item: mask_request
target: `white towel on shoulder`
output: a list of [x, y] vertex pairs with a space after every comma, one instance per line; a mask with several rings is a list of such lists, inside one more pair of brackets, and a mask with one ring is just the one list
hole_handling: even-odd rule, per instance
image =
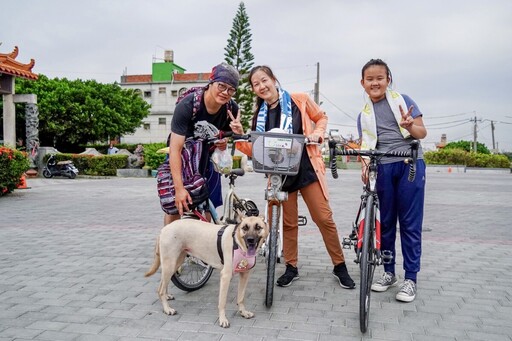
[[[362, 135], [361, 149], [365, 150], [369, 149], [372, 150], [376, 148], [377, 142], [377, 131], [375, 115], [373, 104], [369, 96], [365, 95], [365, 104], [361, 112], [360, 118]], [[403, 96], [397, 92], [387, 88], [386, 94], [386, 98], [392, 110], [400, 131], [405, 138], [409, 137], [410, 133], [399, 125], [402, 118], [399, 107], [400, 105], [404, 111], [408, 110]]]

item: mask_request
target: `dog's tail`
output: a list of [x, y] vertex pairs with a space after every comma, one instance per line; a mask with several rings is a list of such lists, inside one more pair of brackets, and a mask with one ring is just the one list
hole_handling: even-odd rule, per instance
[[152, 275], [157, 271], [160, 266], [161, 262], [160, 261], [160, 253], [159, 244], [160, 236], [158, 236], [156, 240], [155, 248], [154, 253], [154, 258], [153, 263], [150, 269], [145, 273], [145, 277], [148, 277]]

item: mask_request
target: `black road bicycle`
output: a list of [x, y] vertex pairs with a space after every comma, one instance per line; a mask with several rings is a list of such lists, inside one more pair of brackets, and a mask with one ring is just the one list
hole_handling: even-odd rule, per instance
[[355, 262], [359, 264], [360, 270], [360, 290], [359, 305], [360, 329], [363, 334], [367, 331], [369, 322], [370, 300], [371, 289], [375, 268], [391, 260], [392, 255], [381, 252], [380, 245], [380, 227], [379, 204], [376, 188], [377, 170], [380, 159], [384, 157], [403, 157], [405, 162], [410, 165], [408, 180], [413, 182], [416, 172], [416, 162], [419, 143], [416, 139], [412, 141], [410, 151], [392, 151], [382, 152], [374, 150], [363, 150], [349, 149], [345, 139], [329, 135], [329, 162], [333, 177], [337, 179], [336, 155], [351, 155], [360, 157], [368, 166], [367, 182], [364, 187], [360, 205], [350, 237], [342, 239], [344, 248], [354, 247], [356, 254]]

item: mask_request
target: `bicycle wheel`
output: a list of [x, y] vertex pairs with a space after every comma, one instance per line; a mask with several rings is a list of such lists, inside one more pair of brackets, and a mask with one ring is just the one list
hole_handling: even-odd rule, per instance
[[270, 230], [268, 242], [268, 251], [267, 256], [267, 278], [266, 289], [265, 304], [268, 308], [272, 306], [273, 302], [273, 296], [275, 273], [275, 268], [277, 260], [278, 239], [278, 235], [279, 217], [280, 210], [278, 205], [272, 205], [272, 213]]
[[183, 263], [172, 277], [171, 280], [176, 287], [184, 291], [191, 292], [199, 289], [203, 287], [209, 279], [213, 272], [213, 268], [199, 259], [189, 255], [187, 255]]
[[375, 257], [374, 240], [373, 236], [375, 229], [375, 213], [374, 198], [370, 195], [367, 200], [365, 215], [365, 223], [364, 227], [362, 249], [360, 255], [360, 270], [361, 274], [360, 289], [360, 329], [362, 333], [366, 333], [369, 322], [370, 299], [373, 276], [376, 265]]

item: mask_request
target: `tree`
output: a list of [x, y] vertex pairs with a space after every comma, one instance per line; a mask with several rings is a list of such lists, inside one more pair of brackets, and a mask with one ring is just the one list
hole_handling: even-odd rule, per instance
[[[473, 151], [473, 147], [474, 145], [472, 141], [468, 141], [460, 140], [461, 141], [447, 143], [444, 149], [461, 149], [465, 151], [469, 152]], [[486, 146], [486, 145], [479, 142], [477, 142], [477, 153], [486, 154], [491, 154], [489, 150]]]
[[254, 56], [251, 52], [251, 46], [252, 36], [249, 22], [249, 18], [246, 12], [244, 3], [242, 1], [239, 5], [238, 10], [234, 19], [232, 27], [225, 51], [225, 61], [234, 67], [239, 71], [241, 78], [237, 91], [234, 97], [235, 101], [239, 104], [242, 114], [242, 123], [245, 131], [249, 128], [251, 122], [254, 99], [254, 94], [252, 93], [248, 77], [250, 70], [253, 65]]
[[[106, 141], [115, 137], [134, 132], [142, 123], [142, 119], [148, 116], [150, 106], [137, 94], [132, 90], [123, 89], [117, 84], [102, 84], [92, 80], [81, 81], [83, 80], [51, 79], [43, 75], [39, 75], [39, 79], [35, 81], [16, 79], [16, 93], [37, 94], [39, 113], [39, 137], [41, 146], [53, 146], [62, 152], [76, 152], [82, 146], [95, 141]], [[17, 128], [25, 128], [19, 123], [24, 121], [24, 108], [20, 105], [17, 109]]]

